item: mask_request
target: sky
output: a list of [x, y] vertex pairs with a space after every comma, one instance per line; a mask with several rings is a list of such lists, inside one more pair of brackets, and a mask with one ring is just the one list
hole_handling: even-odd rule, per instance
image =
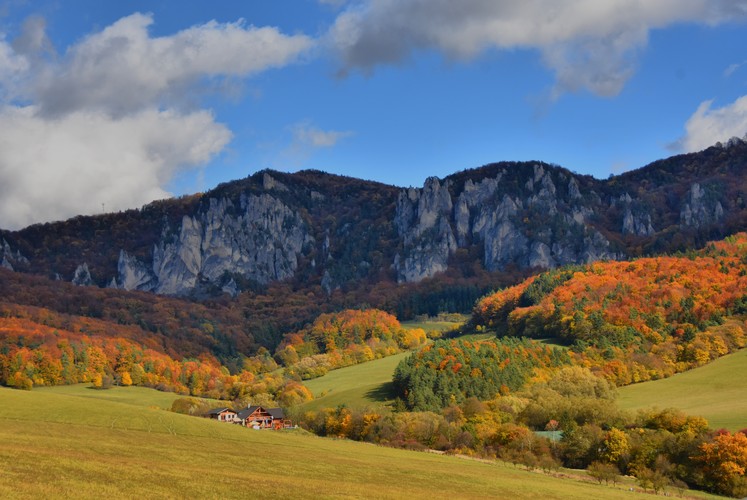
[[140, 207], [153, 200], [205, 191], [220, 183], [243, 178], [263, 169], [293, 172], [309, 168], [401, 186], [422, 186], [423, 180], [498, 161], [544, 161], [603, 179], [675, 154], [701, 150], [717, 142], [747, 135], [747, 0], [235, 0], [117, 0], [0, 0], [0, 229], [18, 229], [31, 224]]

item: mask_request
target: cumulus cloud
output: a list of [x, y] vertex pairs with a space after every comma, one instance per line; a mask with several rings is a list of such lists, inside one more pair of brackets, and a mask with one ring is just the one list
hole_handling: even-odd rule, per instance
[[34, 15], [29, 17], [24, 21], [21, 33], [12, 43], [13, 49], [19, 54], [34, 57], [47, 53], [54, 54], [54, 48], [46, 33], [46, 21], [43, 17]]
[[205, 88], [233, 88], [235, 80], [291, 63], [311, 48], [314, 41], [303, 35], [287, 36], [273, 28], [247, 26], [242, 22], [223, 24], [213, 22], [189, 28], [169, 36], [152, 37], [147, 28], [154, 22], [150, 15], [134, 14], [86, 37], [57, 56], [45, 33], [43, 18], [29, 18], [16, 41], [0, 40], [0, 228], [15, 229], [28, 224], [99, 211], [103, 202], [108, 209], [128, 208], [168, 195], [164, 188], [177, 172], [207, 163], [227, 145], [232, 135], [226, 126], [216, 122], [212, 112], [195, 107], [195, 95]]
[[172, 111], [145, 110], [114, 120], [102, 113], [83, 111], [71, 113], [62, 118], [50, 120], [39, 115], [35, 106], [24, 107], [7, 107], [0, 111], [0, 192], [0, 219], [3, 227], [21, 227], [35, 222], [56, 220], [79, 213], [98, 213], [103, 203], [110, 210], [126, 209], [169, 196], [162, 187], [170, 180], [177, 170], [205, 163], [228, 143], [232, 135], [225, 126], [216, 123], [208, 111], [197, 111], [185, 114]]
[[691, 22], [715, 24], [747, 16], [747, 0], [572, 0], [526, 0], [519, 2], [508, 0], [364, 0], [348, 8], [339, 16], [330, 32], [330, 42], [341, 53], [345, 71], [356, 68], [368, 71], [381, 64], [399, 63], [407, 60], [413, 52], [421, 50], [436, 50], [453, 59], [468, 60], [490, 50], [530, 49], [539, 51], [543, 61], [556, 75], [556, 93], [586, 89], [599, 95], [608, 96], [617, 94], [634, 72], [637, 54], [647, 43], [649, 30], [680, 22]]
[[742, 96], [732, 103], [720, 108], [712, 108], [712, 100], [701, 103], [695, 112], [688, 120], [685, 125], [686, 133], [684, 137], [673, 146], [677, 149], [687, 152], [699, 151], [711, 146], [717, 142], [724, 142], [733, 137], [747, 138], [747, 96]]
[[200, 79], [232, 75], [245, 76], [273, 67], [284, 66], [310, 47], [312, 41], [304, 35], [286, 36], [274, 28], [245, 27], [242, 23], [221, 24], [213, 22], [187, 29], [168, 37], [152, 38], [147, 31], [153, 20], [149, 15], [135, 14], [118, 21], [98, 33], [89, 36], [68, 51], [61, 66], [45, 73], [37, 82], [33, 91], [38, 98], [42, 112], [54, 115], [83, 107], [100, 109], [116, 114], [136, 110], [160, 100], [171, 100]]

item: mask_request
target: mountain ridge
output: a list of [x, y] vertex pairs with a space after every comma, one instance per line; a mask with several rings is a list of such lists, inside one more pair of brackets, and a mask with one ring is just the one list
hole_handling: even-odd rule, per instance
[[223, 183], [204, 193], [153, 202], [140, 209], [33, 225], [18, 231], [0, 231], [3, 267], [78, 283], [197, 297], [262, 289], [271, 283], [290, 282], [295, 287], [321, 286], [327, 293], [378, 283], [414, 283], [451, 273], [460, 279], [475, 271], [506, 274], [683, 249], [747, 228], [747, 169], [747, 143], [739, 139], [706, 150], [655, 161], [644, 167], [602, 180], [544, 162], [499, 162], [457, 172], [441, 179], [432, 176], [419, 188], [405, 188], [313, 170], [290, 173], [262, 170], [242, 180]]

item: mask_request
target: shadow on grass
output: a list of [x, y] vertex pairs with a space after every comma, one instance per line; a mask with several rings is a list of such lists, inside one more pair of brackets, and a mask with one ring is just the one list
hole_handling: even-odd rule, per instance
[[365, 395], [367, 399], [377, 402], [385, 402], [393, 400], [395, 397], [394, 391], [394, 387], [392, 382], [386, 382], [368, 391]]

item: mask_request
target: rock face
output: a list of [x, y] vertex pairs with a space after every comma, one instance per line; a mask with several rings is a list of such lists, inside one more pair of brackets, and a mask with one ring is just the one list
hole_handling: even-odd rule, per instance
[[2, 267], [12, 271], [14, 270], [14, 264], [18, 265], [19, 264], [28, 265], [29, 263], [28, 259], [21, 254], [19, 250], [14, 251], [8, 242], [4, 239], [2, 239], [2, 245], [0, 248], [2, 251], [2, 257], [0, 260], [0, 267]]
[[134, 256], [130, 256], [125, 250], [121, 250], [118, 263], [118, 273], [119, 281], [113, 281], [114, 286], [126, 290], [138, 290], [151, 291], [155, 290], [158, 284], [156, 279], [151, 269], [147, 266], [139, 261]]
[[416, 282], [447, 272], [456, 281], [470, 279], [479, 268], [494, 272], [514, 272], [678, 250], [743, 229], [747, 214], [747, 143], [741, 139], [703, 151], [658, 161], [646, 167], [604, 180], [579, 175], [557, 166], [539, 162], [504, 162], [459, 172], [442, 179], [430, 177], [421, 188], [400, 188], [311, 170], [292, 174], [263, 171], [241, 180], [220, 185], [208, 193], [159, 202], [126, 213], [76, 218], [64, 222], [32, 226], [18, 232], [0, 231], [0, 267], [68, 279], [75, 268], [75, 282], [176, 295], [234, 294], [278, 281], [292, 280], [294, 289], [319, 289], [329, 294], [360, 291], [381, 281]]
[[654, 234], [655, 231], [652, 225], [651, 217], [646, 208], [642, 207], [640, 203], [636, 203], [627, 192], [625, 193], [616, 200], [611, 201], [613, 206], [618, 205], [624, 210], [622, 225], [622, 234], [630, 234], [640, 236], [648, 236]]
[[697, 183], [693, 183], [683, 204], [680, 214], [680, 222], [682, 226], [686, 226], [698, 228], [721, 221], [724, 215], [723, 207], [718, 199], [710, 195]]
[[398, 274], [398, 280], [408, 282], [419, 281], [425, 278], [446, 270], [448, 258], [457, 247], [456, 241], [450, 225], [452, 206], [451, 197], [446, 186], [442, 186], [436, 177], [427, 179], [423, 188], [403, 190], [398, 197], [395, 219], [395, 225], [403, 242], [404, 258], [398, 255], [395, 259], [394, 266]]
[[259, 195], [242, 193], [238, 205], [226, 198], [209, 198], [206, 209], [192, 216], [184, 215], [180, 227], [173, 230], [165, 226], [160, 240], [154, 247], [151, 267], [121, 250], [118, 267], [117, 286], [128, 290], [142, 290], [171, 295], [181, 295], [189, 293], [202, 283], [217, 284], [232, 294], [236, 293], [236, 284], [231, 276], [235, 274], [261, 284], [292, 277], [298, 265], [298, 257], [305, 245], [314, 242], [299, 214], [266, 192]]
[[91, 286], [95, 284], [90, 273], [87, 263], [83, 263], [76, 268], [72, 281], [72, 283], [78, 286]]
[[619, 254], [611, 251], [609, 241], [585, 221], [591, 210], [584, 206], [578, 182], [561, 171], [547, 169], [540, 163], [518, 169], [505, 169], [476, 181], [468, 178], [460, 184], [450, 179], [442, 183], [436, 178], [429, 178], [422, 189], [407, 189], [400, 192], [395, 219], [403, 244], [403, 255], [398, 255], [394, 265], [400, 282], [418, 281], [447, 269], [450, 256], [459, 248], [475, 244], [483, 246], [483, 264], [489, 271], [501, 271], [512, 265], [521, 268], [552, 268], [561, 265], [616, 258]]

